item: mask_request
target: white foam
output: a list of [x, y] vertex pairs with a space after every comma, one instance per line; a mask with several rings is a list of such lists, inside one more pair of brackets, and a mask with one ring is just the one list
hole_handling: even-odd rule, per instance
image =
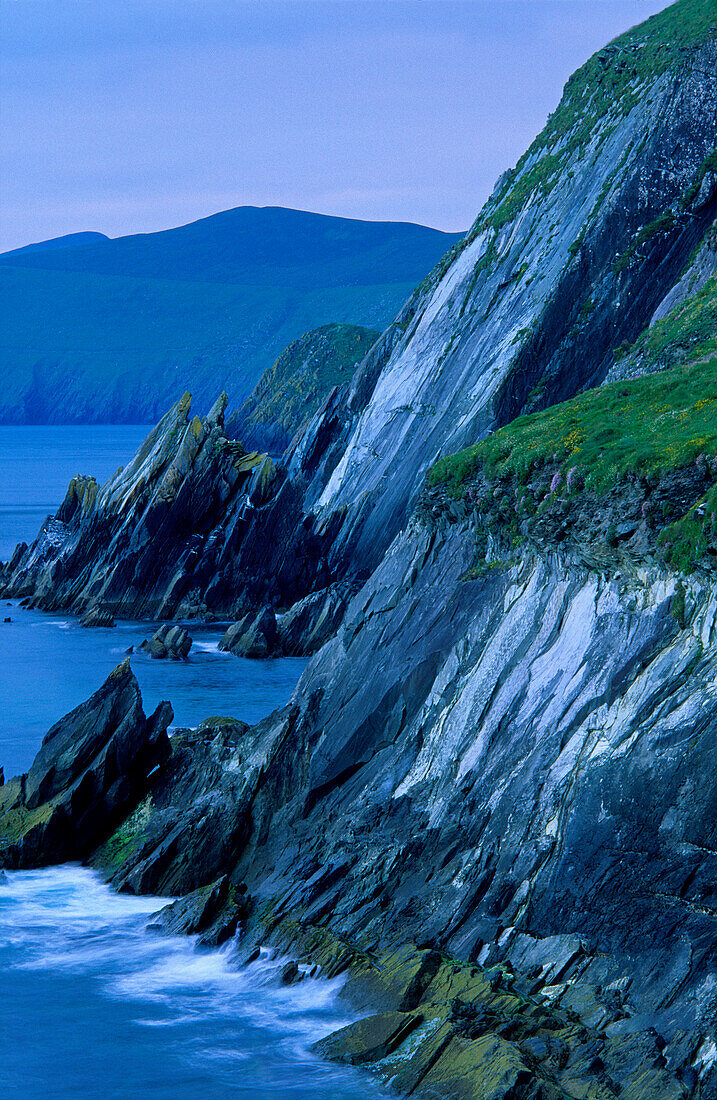
[[[0, 887], [0, 951], [12, 947], [13, 960], [9, 965], [17, 969], [95, 975], [104, 996], [153, 1007], [147, 1015], [140, 1014], [135, 1021], [138, 1026], [174, 1028], [191, 1025], [195, 1021], [239, 1019], [272, 1035], [294, 1058], [306, 1056], [309, 1044], [348, 1022], [335, 1000], [344, 978], [329, 980], [308, 978], [290, 987], [280, 984], [280, 973], [287, 960], [264, 950], [258, 960], [242, 969], [236, 965], [233, 941], [216, 951], [199, 948], [194, 937], [164, 935], [147, 928], [150, 917], [170, 899], [116, 894], [94, 872], [75, 864], [34, 871], [10, 872]], [[224, 1055], [211, 1047], [210, 1057], [221, 1059]], [[226, 1056], [241, 1060], [242, 1054], [231, 1050]]]

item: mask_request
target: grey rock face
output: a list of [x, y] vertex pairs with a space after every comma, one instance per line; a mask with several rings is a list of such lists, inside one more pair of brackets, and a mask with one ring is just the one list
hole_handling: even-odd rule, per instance
[[87, 609], [80, 618], [80, 626], [87, 628], [96, 627], [112, 627], [116, 625], [113, 615], [109, 612], [97, 607], [92, 607]]
[[244, 848], [251, 826], [251, 804], [276, 753], [281, 751], [294, 730], [292, 712], [255, 726], [249, 738], [246, 724], [230, 718], [210, 718], [194, 731], [177, 731], [172, 738], [170, 754], [148, 797], [92, 857], [92, 864], [104, 872], [118, 889], [125, 892], [177, 895], [199, 890], [221, 877], [234, 865], [236, 853]]
[[285, 656], [310, 656], [317, 652], [338, 630], [345, 614], [349, 601], [357, 586], [347, 581], [336, 583], [325, 589], [312, 593], [292, 606], [281, 618], [278, 624], [278, 647]]
[[8, 867], [31, 867], [84, 858], [103, 840], [112, 827], [134, 807], [147, 788], [149, 774], [170, 751], [166, 730], [173, 716], [169, 703], [161, 703], [149, 719], [144, 716], [139, 688], [127, 660], [114, 671], [98, 691], [49, 730], [29, 771], [0, 786], [0, 863]]
[[156, 632], [149, 641], [143, 642], [140, 647], [146, 650], [152, 658], [178, 660], [187, 658], [191, 649], [192, 639], [186, 630], [179, 625], [163, 624]]
[[[591, 143], [547, 192], [538, 190], [523, 202], [515, 216], [497, 229], [490, 223], [501, 185], [466, 239], [470, 241], [436, 283], [417, 293], [410, 322], [370, 390], [370, 400], [357, 403], [345, 449], [315, 507], [323, 518], [342, 510], [342, 530], [352, 549], [339, 539], [337, 559], [346, 551], [372, 566], [400, 527], [420, 491], [425, 469], [441, 455], [456, 451], [522, 412], [551, 403], [603, 379], [612, 362], [611, 348], [638, 335], [676, 279], [714, 217], [717, 195], [713, 185], [693, 199], [694, 207], [678, 218], [668, 239], [657, 234], [630, 263], [616, 270], [617, 262], [630, 248], [642, 228], [680, 201], [713, 146], [717, 90], [716, 46], [708, 45], [688, 59], [677, 77], [668, 73], [645, 92], [639, 106], [611, 127], [609, 117], [596, 122]], [[521, 169], [526, 176], [534, 166], [529, 159]]]
[[433, 530], [414, 521], [352, 602], [338, 634], [312, 659], [289, 708], [244, 734], [236, 746], [223, 742], [220, 771], [193, 766], [199, 805], [212, 805], [213, 825], [187, 847], [160, 823], [165, 813], [180, 831], [188, 827], [184, 789], [160, 793], [137, 856], [126, 859], [115, 880], [138, 889], [195, 888], [229, 871], [231, 881], [245, 883], [253, 900], [245, 922], [247, 943], [269, 937], [286, 917], [370, 952], [410, 940], [491, 968], [513, 968], [520, 988], [612, 1036], [598, 1047], [609, 1079], [624, 1086], [639, 1081], [657, 1033], [663, 1054], [646, 1096], [683, 1096], [675, 1082], [695, 1070], [705, 1097], [715, 1095], [710, 1052], [714, 1025], [705, 1007], [717, 967], [712, 899], [717, 895], [712, 808], [717, 792], [713, 759], [717, 725], [717, 593], [712, 581], [694, 579], [687, 584], [680, 616], [673, 614], [679, 581], [653, 568], [633, 567], [605, 577], [561, 556], [527, 556], [477, 579], [466, 579], [474, 557], [470, 520]]
[[238, 657], [260, 658], [269, 657], [275, 652], [277, 635], [276, 619], [273, 610], [269, 607], [264, 607], [257, 613], [248, 613], [227, 629], [219, 644], [220, 650], [229, 651]]

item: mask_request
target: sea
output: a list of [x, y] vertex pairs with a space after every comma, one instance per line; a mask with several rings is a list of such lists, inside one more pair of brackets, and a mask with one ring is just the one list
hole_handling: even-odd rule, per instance
[[[340, 994], [342, 981], [308, 977], [292, 987], [283, 987], [278, 978], [284, 961], [267, 950], [247, 968], [236, 965], [234, 941], [217, 950], [200, 948], [192, 937], [162, 935], [148, 926], [169, 899], [117, 895], [89, 868], [71, 864], [39, 870], [0, 873], [0, 1095], [25, 1100], [68, 1100], [131, 1097], [135, 1100], [217, 1100], [221, 1098], [370, 1100], [385, 1095], [376, 1083], [356, 1069], [325, 1063], [310, 1050], [315, 1040], [352, 1021]], [[21, 609], [16, 601], [3, 601], [0, 629], [0, 760], [7, 778], [27, 769], [51, 725], [95, 690], [130, 649], [152, 633], [153, 623], [121, 621], [112, 629], [82, 629], [73, 617]], [[91, 473], [102, 482], [130, 458], [148, 430], [145, 426], [42, 427], [0, 428], [0, 559], [7, 559], [18, 541], [31, 541], [46, 516], [56, 510], [74, 473]], [[193, 646], [188, 661], [164, 663], [135, 652], [131, 658], [147, 713], [163, 698], [172, 701], [175, 726], [193, 726], [209, 715], [229, 715], [253, 723], [288, 701], [307, 663], [301, 659], [243, 660], [218, 651], [222, 624], [192, 625]]]

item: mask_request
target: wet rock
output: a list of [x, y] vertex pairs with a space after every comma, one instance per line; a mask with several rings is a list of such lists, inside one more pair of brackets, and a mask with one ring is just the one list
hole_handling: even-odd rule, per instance
[[214, 947], [220, 946], [233, 936], [246, 915], [249, 902], [245, 886], [235, 887], [224, 874], [217, 880], [186, 895], [160, 911], [149, 927], [170, 934], [197, 934], [201, 946]]
[[357, 1065], [378, 1061], [391, 1053], [422, 1021], [423, 1017], [419, 1014], [408, 1014], [396, 1012], [390, 1012], [367, 1017], [336, 1032], [316, 1043], [313, 1049], [327, 1059]]
[[50, 729], [29, 771], [0, 787], [0, 864], [13, 868], [43, 866], [52, 863], [85, 858], [137, 803], [147, 789], [149, 773], [170, 753], [166, 730], [173, 716], [169, 703], [161, 703], [149, 718], [144, 716], [139, 688], [127, 660], [114, 670], [99, 690]]
[[304, 975], [299, 969], [298, 964], [294, 961], [290, 961], [284, 965], [281, 971], [280, 981], [284, 985], [291, 985], [296, 984], [303, 979]]
[[111, 612], [98, 606], [93, 606], [85, 611], [81, 616], [79, 620], [79, 625], [86, 628], [105, 627], [113, 627], [116, 625], [115, 620]]
[[260, 658], [269, 657], [275, 652], [277, 640], [277, 631], [275, 615], [271, 607], [266, 606], [259, 611], [246, 614], [228, 629], [219, 643], [219, 648], [240, 657]]
[[193, 934], [205, 931], [214, 923], [229, 898], [230, 886], [228, 876], [223, 876], [214, 882], [183, 897], [161, 910], [150, 927], [160, 929], [169, 934]]
[[177, 895], [203, 888], [225, 874], [233, 862], [235, 853], [243, 848], [251, 828], [249, 813], [255, 793], [274, 754], [285, 742], [292, 723], [288, 714], [284, 722], [259, 724], [250, 740], [246, 738], [247, 725], [232, 719], [211, 719], [200, 729], [176, 731], [171, 740], [171, 753], [152, 789], [152, 793], [93, 855], [92, 864], [108, 876], [116, 887], [126, 892]]
[[192, 645], [192, 639], [186, 630], [179, 625], [163, 624], [156, 632], [148, 642], [145, 638], [139, 648], [147, 652], [153, 659], [165, 659], [178, 660], [187, 658]]

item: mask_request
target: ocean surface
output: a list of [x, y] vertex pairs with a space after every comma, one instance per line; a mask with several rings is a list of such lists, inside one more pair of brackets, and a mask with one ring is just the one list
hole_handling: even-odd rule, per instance
[[28, 426], [16, 427], [0, 426], [0, 561], [7, 561], [18, 542], [33, 540], [47, 515], [55, 512], [63, 500], [70, 480], [77, 474], [91, 474], [102, 484], [121, 466], [126, 465], [150, 429], [143, 425], [98, 425], [94, 426]]
[[[28, 769], [45, 733], [54, 723], [93, 693], [124, 658], [129, 647], [135, 649], [160, 624], [122, 621], [112, 628], [82, 628], [75, 617], [24, 609], [15, 601], [1, 601], [0, 619], [11, 618], [11, 623], [0, 622], [0, 690], [4, 704], [0, 708], [0, 762], [7, 778]], [[230, 716], [254, 723], [288, 700], [307, 662], [301, 658], [284, 658], [261, 661], [237, 658], [217, 648], [225, 627], [216, 623], [209, 627], [190, 621], [187, 627], [194, 641], [187, 661], [155, 661], [142, 652], [132, 652], [130, 660], [141, 689], [145, 713], [149, 714], [163, 698], [170, 701], [174, 710], [173, 727], [193, 727], [209, 716]]]
[[[147, 926], [167, 899], [118, 896], [87, 868], [67, 865], [33, 872], [8, 872], [0, 881], [0, 1095], [25, 1100], [65, 1100], [130, 1097], [137, 1100], [208, 1100], [237, 1096], [255, 1100], [334, 1098], [338, 1100], [372, 1100], [384, 1094], [372, 1081], [353, 1069], [325, 1064], [310, 1052], [311, 1043], [351, 1019], [337, 995], [342, 981], [307, 979], [287, 989], [277, 982], [281, 961], [266, 955], [244, 970], [233, 965], [231, 943], [219, 950], [198, 949], [193, 938], [163, 936]], [[0, 629], [0, 761], [8, 777], [28, 768], [48, 727], [93, 692], [130, 649], [152, 633], [153, 623], [121, 622], [112, 629], [83, 630], [73, 617], [21, 609], [16, 601], [3, 601]], [[0, 428], [0, 559], [21, 539], [29, 542], [48, 513], [55, 511], [74, 472], [94, 473], [100, 482], [128, 461], [147, 429], [123, 428]], [[153, 661], [140, 652], [130, 656], [148, 714], [161, 698], [172, 701], [175, 726], [193, 726], [209, 715], [230, 715], [253, 722], [287, 702], [307, 662], [297, 659], [241, 660], [217, 651], [222, 625], [190, 624], [194, 645], [186, 662]]]

